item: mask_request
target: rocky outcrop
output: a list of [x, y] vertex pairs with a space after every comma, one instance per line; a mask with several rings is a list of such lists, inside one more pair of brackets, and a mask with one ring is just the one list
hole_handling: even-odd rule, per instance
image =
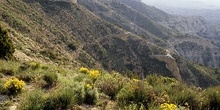
[[193, 37], [185, 36], [185, 38], [179, 38], [171, 41], [173, 46], [175, 47], [176, 53], [177, 51], [179, 55], [183, 56], [188, 59], [194, 62], [196, 62], [200, 64], [202, 64], [209, 67], [213, 67], [217, 68], [220, 67], [220, 52], [219, 54], [220, 48], [217, 46], [213, 45], [211, 41], [209, 40], [196, 37]]
[[166, 63], [166, 67], [172, 74], [177, 80], [182, 81], [182, 80], [179, 69], [176, 62], [176, 59], [171, 56], [172, 55], [169, 54], [165, 55], [153, 55], [153, 57], [154, 57], [158, 60], [162, 62], [165, 62]]

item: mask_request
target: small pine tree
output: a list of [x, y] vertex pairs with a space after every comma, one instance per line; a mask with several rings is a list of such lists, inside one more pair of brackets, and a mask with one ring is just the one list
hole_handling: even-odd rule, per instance
[[11, 40], [8, 35], [8, 31], [4, 30], [3, 29], [0, 25], [0, 58], [7, 59], [11, 59], [13, 56], [13, 52], [14, 54], [15, 49], [13, 45]]

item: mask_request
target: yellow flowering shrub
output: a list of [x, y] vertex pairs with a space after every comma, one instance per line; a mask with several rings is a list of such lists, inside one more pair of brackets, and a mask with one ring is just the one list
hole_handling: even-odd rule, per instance
[[39, 63], [33, 61], [29, 63], [29, 66], [33, 69], [38, 69], [43, 67], [43, 65]]
[[178, 110], [177, 106], [174, 104], [173, 104], [164, 103], [160, 105], [160, 109], [165, 110]]
[[90, 72], [89, 70], [89, 75], [92, 79], [96, 80], [100, 75], [100, 72], [97, 70], [91, 70]]
[[9, 94], [15, 94], [21, 92], [23, 89], [24, 91], [25, 86], [25, 82], [16, 78], [12, 78], [8, 79], [8, 81], [4, 84], [4, 88], [8, 91]]
[[87, 68], [81, 67], [79, 71], [82, 73], [89, 73], [89, 69]]
[[134, 78], [132, 80], [135, 82], [139, 82], [139, 80]]
[[32, 62], [31, 61], [29, 65], [32, 67], [38, 66], [37, 65], [37, 63], [33, 61]]
[[86, 84], [86, 88], [91, 89], [92, 89], [92, 85], [90, 84]]

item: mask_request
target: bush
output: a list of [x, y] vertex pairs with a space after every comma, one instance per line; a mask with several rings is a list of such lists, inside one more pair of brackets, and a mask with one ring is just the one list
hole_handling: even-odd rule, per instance
[[160, 105], [160, 109], [163, 110], [177, 110], [179, 108], [174, 104], [172, 104], [164, 103]]
[[86, 73], [85, 74], [89, 73], [89, 69], [87, 68], [82, 67], [82, 69], [81, 67], [79, 71], [82, 73]]
[[51, 59], [51, 60], [55, 60], [59, 58], [58, 57], [54, 51], [48, 50], [44, 50], [39, 52], [41, 53], [39, 54], [43, 54], [42, 55], [47, 57]]
[[77, 49], [75, 45], [73, 43], [69, 43], [71, 44], [68, 44], [68, 48], [69, 48], [73, 51], [75, 51]]
[[100, 75], [100, 72], [97, 70], [90, 70], [89, 73], [88, 73], [90, 78], [95, 81]]
[[131, 104], [138, 104], [138, 107], [139, 109], [142, 104], [147, 108], [148, 98], [149, 100], [149, 95], [151, 88], [149, 88], [147, 83], [143, 81], [136, 80], [132, 80], [131, 82], [124, 86], [121, 90], [117, 95], [116, 97], [117, 99], [118, 104], [121, 106], [125, 106]]
[[75, 103], [80, 105], [84, 102], [85, 94], [85, 90], [84, 86], [81, 86], [84, 84], [78, 84], [78, 86], [77, 84], [73, 90], [74, 96], [74, 101]]
[[84, 103], [91, 105], [95, 104], [96, 103], [98, 98], [98, 94], [97, 89], [96, 89], [90, 84], [86, 84], [85, 87], [85, 94]]
[[95, 83], [95, 82], [100, 76], [101, 75], [99, 71], [97, 70], [90, 70], [86, 68], [82, 67], [82, 69], [81, 67], [79, 71], [82, 73], [88, 74], [89, 78], [91, 79], [93, 84]]
[[47, 66], [40, 63], [39, 63], [32, 61], [30, 62], [25, 62], [21, 64], [23, 65], [20, 65], [19, 70], [20, 71], [24, 71], [28, 69], [36, 70], [37, 69], [48, 69], [48, 67]]
[[43, 67], [42, 66], [40, 63], [35, 62], [31, 61], [33, 62], [29, 62], [31, 63], [29, 64], [32, 69], [35, 70]]
[[74, 81], [79, 82], [81, 82], [87, 78], [87, 75], [85, 74], [78, 74], [78, 75], [74, 77]]
[[220, 87], [212, 87], [214, 88], [210, 88], [205, 91], [202, 95], [204, 100], [203, 101], [203, 108], [209, 109], [212, 110], [219, 110], [220, 108]]
[[19, 78], [18, 79], [22, 80], [28, 83], [29, 83], [35, 79], [36, 77], [36, 76], [28, 72], [24, 72], [26, 73], [23, 73], [15, 76]]
[[129, 105], [124, 107], [124, 110], [146, 110], [146, 109], [143, 105], [139, 106], [138, 104], [131, 104]]
[[19, 108], [22, 110], [42, 110], [44, 106], [44, 93], [40, 90], [35, 90], [27, 94], [25, 94], [25, 99], [24, 97], [21, 101], [21, 104]]
[[58, 75], [55, 73], [47, 73], [43, 76], [43, 80], [46, 81], [48, 87], [49, 86], [53, 86], [55, 83], [56, 85], [56, 83], [58, 79]]
[[3, 83], [0, 79], [0, 94], [6, 94], [7, 92], [7, 91], [4, 87], [4, 81]]
[[170, 101], [181, 106], [185, 106], [185, 103], [188, 103], [187, 107], [188, 105], [190, 109], [199, 109], [201, 107], [200, 102], [201, 101], [199, 97], [199, 95], [196, 90], [195, 90], [192, 88], [190, 88], [186, 86], [179, 85], [177, 88], [177, 86], [174, 88], [169, 90], [168, 92], [170, 92], [167, 94], [170, 94]]
[[95, 85], [98, 89], [99, 91], [107, 95], [112, 99], [114, 99], [117, 93], [121, 90], [123, 83], [123, 79], [116, 76], [115, 76], [108, 74], [104, 74], [103, 76], [96, 81]]
[[20, 80], [19, 80], [16, 78], [10, 78], [4, 85], [4, 87], [7, 91], [9, 95], [16, 95], [16, 94], [21, 92], [21, 91], [25, 89], [25, 85], [24, 81]]
[[154, 75], [149, 75], [146, 77], [146, 81], [151, 85], [154, 87], [158, 85], [164, 84], [163, 85], [177, 84], [179, 82], [177, 80], [173, 78], [165, 77], [157, 75], [152, 74]]
[[72, 89], [68, 88], [64, 88], [66, 89], [63, 89], [59, 91], [55, 94], [51, 94], [51, 96], [47, 98], [45, 103], [44, 110], [60, 110], [69, 109], [73, 103], [74, 101], [74, 95]]
[[5, 29], [4, 31], [3, 29], [0, 25], [0, 58], [7, 59], [11, 59], [13, 56], [13, 52], [14, 54], [15, 49], [10, 38], [9, 39], [8, 33]]
[[4, 75], [8, 75], [12, 76], [15, 75], [15, 71], [13, 70], [6, 69], [2, 69], [0, 72], [4, 74]]

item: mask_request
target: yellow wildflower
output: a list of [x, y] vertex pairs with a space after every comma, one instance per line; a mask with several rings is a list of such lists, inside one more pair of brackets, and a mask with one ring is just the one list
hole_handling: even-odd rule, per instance
[[164, 103], [160, 105], [160, 109], [165, 110], [177, 110], [178, 109], [176, 105], [174, 104], [172, 104]]
[[138, 82], [139, 80], [134, 78], [133, 80], [134, 82]]
[[87, 68], [81, 67], [79, 71], [82, 73], [89, 73], [89, 69]]
[[90, 72], [89, 70], [89, 75], [92, 79], [96, 79], [100, 76], [100, 72], [97, 70], [91, 70]]
[[91, 89], [92, 89], [92, 85], [90, 84], [86, 84], [86, 88]]
[[25, 82], [16, 78], [12, 78], [8, 79], [8, 81], [4, 84], [4, 88], [10, 93], [12, 94], [22, 91], [20, 90], [24, 90], [25, 86]]
[[33, 61], [31, 63], [30, 61], [30, 66], [33, 67], [37, 66], [37, 63]]

